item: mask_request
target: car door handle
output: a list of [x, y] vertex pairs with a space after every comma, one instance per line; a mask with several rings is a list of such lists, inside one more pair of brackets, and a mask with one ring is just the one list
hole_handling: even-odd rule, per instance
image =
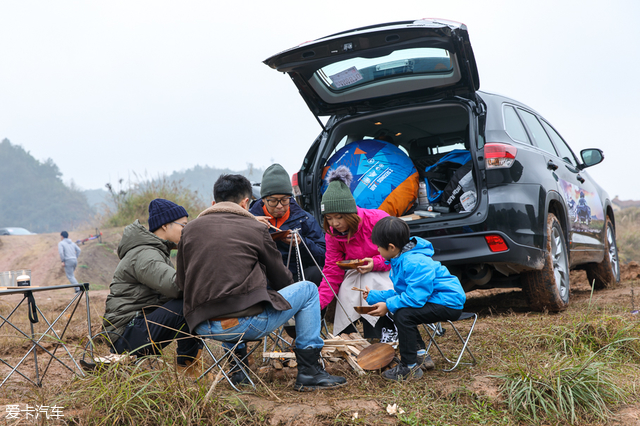
[[578, 174], [576, 177], [578, 181], [580, 181], [582, 183], [586, 182], [585, 181], [585, 179]]
[[554, 171], [558, 169], [558, 167], [553, 161], [549, 160], [547, 164], [547, 168]]

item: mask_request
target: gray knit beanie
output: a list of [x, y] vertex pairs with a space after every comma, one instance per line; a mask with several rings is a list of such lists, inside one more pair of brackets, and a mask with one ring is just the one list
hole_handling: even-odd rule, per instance
[[329, 184], [322, 198], [321, 205], [321, 214], [340, 213], [357, 213], [357, 205], [349, 187], [352, 179], [352, 175], [349, 169], [345, 166], [340, 166], [334, 170], [331, 170], [327, 175], [327, 181]]
[[292, 196], [293, 195], [293, 191], [289, 175], [283, 167], [279, 164], [275, 163], [268, 167], [265, 171], [262, 177], [260, 193], [261, 198], [276, 194], [284, 194]]

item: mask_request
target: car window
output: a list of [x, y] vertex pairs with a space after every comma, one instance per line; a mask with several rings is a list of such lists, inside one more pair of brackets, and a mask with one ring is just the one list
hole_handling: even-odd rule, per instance
[[348, 90], [354, 87], [371, 83], [381, 80], [396, 78], [400, 75], [429, 75], [448, 74], [454, 71], [448, 50], [437, 48], [410, 48], [397, 50], [387, 55], [379, 57], [355, 57], [329, 64], [316, 71], [322, 82], [333, 91]]
[[578, 163], [572, 151], [558, 133], [547, 123], [543, 119], [542, 124], [554, 143], [559, 155], [563, 160], [576, 167]]
[[533, 114], [523, 110], [519, 109], [521, 116], [529, 129], [532, 137], [536, 143], [538, 147], [545, 151], [554, 155], [557, 155], [557, 151], [555, 149], [551, 140], [544, 130], [537, 117]]
[[508, 134], [513, 140], [526, 143], [530, 143], [527, 135], [523, 125], [513, 107], [505, 105], [504, 110], [504, 121], [505, 129]]

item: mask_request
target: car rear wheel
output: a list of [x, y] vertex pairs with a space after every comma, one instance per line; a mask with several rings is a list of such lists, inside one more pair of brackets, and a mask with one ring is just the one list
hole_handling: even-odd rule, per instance
[[567, 308], [569, 301], [570, 282], [567, 246], [561, 225], [554, 213], [549, 213], [547, 220], [547, 234], [545, 264], [542, 270], [528, 272], [521, 275], [522, 286], [529, 299], [529, 305], [532, 310], [541, 311], [545, 309], [556, 313]]
[[605, 221], [605, 239], [604, 243], [605, 253], [602, 262], [595, 264], [591, 264], [586, 268], [587, 276], [589, 284], [594, 286], [595, 289], [601, 289], [609, 287], [620, 280], [620, 271], [618, 254], [614, 227], [608, 215]]

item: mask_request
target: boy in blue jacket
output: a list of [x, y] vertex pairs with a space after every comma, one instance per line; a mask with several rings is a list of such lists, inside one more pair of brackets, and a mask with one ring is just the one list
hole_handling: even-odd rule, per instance
[[393, 314], [398, 333], [401, 362], [395, 367], [384, 372], [383, 377], [389, 380], [409, 380], [421, 378], [423, 373], [418, 362], [418, 355], [426, 356], [425, 345], [417, 328], [418, 324], [426, 324], [449, 320], [456, 320], [460, 317], [466, 298], [465, 293], [457, 277], [451, 274], [448, 269], [432, 259], [434, 251], [430, 242], [418, 237], [410, 238], [409, 226], [401, 219], [392, 216], [381, 219], [374, 227], [372, 233], [372, 242], [378, 246], [378, 252], [390, 263], [392, 270], [390, 276], [395, 288], [386, 291], [366, 289], [364, 296], [368, 304], [377, 307], [368, 314], [376, 316], [385, 316], [389, 311]]

